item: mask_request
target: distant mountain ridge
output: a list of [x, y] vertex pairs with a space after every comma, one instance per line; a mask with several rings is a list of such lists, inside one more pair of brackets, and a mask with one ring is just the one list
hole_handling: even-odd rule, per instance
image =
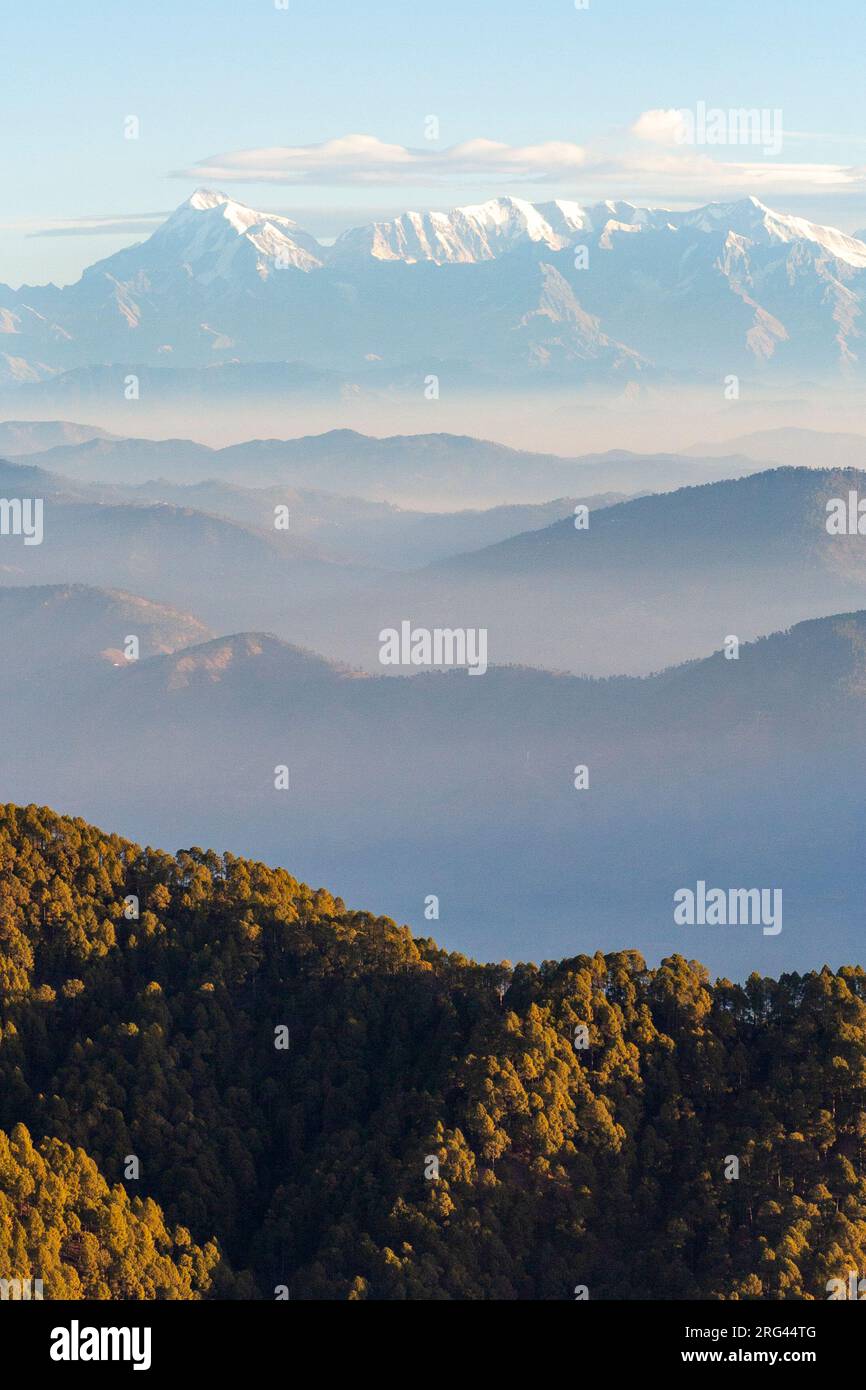
[[772, 210], [753, 197], [685, 211], [642, 208], [616, 200], [583, 207], [563, 200], [535, 204], [510, 196], [445, 212], [406, 213], [390, 221], [348, 230], [328, 248], [285, 216], [253, 210], [222, 193], [199, 188], [149, 238], [89, 267], [74, 286], [0, 287], [0, 385], [33, 389], [55, 374], [107, 363], [194, 370], [213, 364], [296, 363], [310, 373], [335, 373], [343, 380], [399, 382], [401, 373], [438, 363], [492, 384], [524, 378], [553, 383], [683, 378], [708, 380], [743, 369], [795, 380], [803, 371], [834, 378], [863, 368], [861, 319], [866, 292], [866, 243], [845, 233]]
[[63, 421], [8, 420], [0, 422], [0, 456], [20, 456], [66, 445], [73, 445], [99, 439], [109, 440], [116, 437], [98, 427]]
[[282, 484], [254, 488], [212, 477], [193, 484], [159, 478], [140, 483], [80, 481], [28, 463], [0, 460], [0, 495], [7, 497], [39, 497], [60, 503], [89, 502], [102, 506], [170, 506], [218, 517], [271, 534], [277, 509], [288, 510], [287, 542], [299, 539], [314, 544], [321, 558], [394, 570], [419, 568], [432, 562], [572, 515], [577, 502], [597, 508], [623, 500], [624, 494], [616, 492], [589, 493], [579, 497], [559, 497], [543, 503], [512, 504], [439, 513], [399, 507], [390, 503]]
[[221, 480], [247, 487], [287, 486], [309, 488], [408, 507], [448, 511], [463, 507], [548, 503], [552, 497], [615, 491], [628, 493], [661, 490], [757, 471], [761, 465], [745, 457], [714, 451], [711, 460], [669, 453], [641, 454], [620, 450], [571, 457], [514, 448], [489, 440], [440, 432], [375, 437], [345, 428], [292, 439], [253, 439], [216, 449], [188, 439], [95, 438], [45, 449], [27, 448], [27, 462], [75, 480], [130, 485], [161, 479], [181, 483]]
[[836, 468], [853, 467], [863, 469], [866, 465], [866, 434], [788, 426], [761, 430], [737, 436], [722, 443], [701, 442], [685, 449], [684, 455], [705, 458], [740, 453], [756, 460], [798, 467]]

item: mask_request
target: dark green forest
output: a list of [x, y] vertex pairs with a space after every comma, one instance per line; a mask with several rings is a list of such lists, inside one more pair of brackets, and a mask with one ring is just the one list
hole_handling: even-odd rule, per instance
[[532, 964], [483, 966], [299, 882], [283, 869], [195, 848], [170, 857], [43, 808], [4, 806], [0, 816], [0, 1278], [42, 1277], [46, 1298], [521, 1299], [733, 1299], [827, 1298], [827, 1282], [866, 1267], [866, 975], [860, 967], [712, 984], [703, 966], [675, 955], [652, 970], [632, 951]]

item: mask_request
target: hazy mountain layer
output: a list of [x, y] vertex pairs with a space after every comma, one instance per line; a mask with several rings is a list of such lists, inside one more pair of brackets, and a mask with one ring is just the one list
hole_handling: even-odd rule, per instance
[[[782, 469], [578, 511], [569, 502], [565, 519], [521, 533], [484, 547], [491, 526], [502, 532], [521, 522], [521, 510], [407, 522], [399, 512], [372, 521], [357, 501], [332, 499], [317, 524], [292, 526], [289, 497], [289, 531], [275, 529], [272, 501], [257, 527], [171, 504], [86, 502], [30, 465], [0, 473], [0, 480], [39, 494], [47, 481], [43, 544], [28, 546], [17, 536], [0, 537], [2, 573], [5, 584], [81, 583], [145, 593], [159, 602], [193, 612], [214, 631], [266, 630], [372, 672], [381, 672], [381, 633], [407, 622], [426, 629], [484, 629], [490, 663], [516, 663], [595, 675], [641, 674], [718, 649], [729, 636], [746, 641], [806, 617], [825, 616], [866, 603], [866, 554], [862, 535], [829, 535], [827, 504], [866, 494], [866, 475], [855, 470]], [[423, 546], [448, 547], [453, 553], [425, 568], [412, 548], [415, 524]], [[482, 548], [453, 555], [465, 537]], [[353, 533], [343, 544], [342, 526]]]
[[661, 491], [756, 471], [760, 465], [743, 456], [732, 455], [703, 459], [667, 454], [636, 454], [624, 451], [569, 457], [518, 450], [487, 440], [444, 434], [421, 434], [375, 438], [350, 430], [331, 430], [321, 435], [285, 440], [251, 440], [216, 450], [187, 439], [98, 439], [75, 445], [28, 452], [27, 462], [76, 480], [116, 484], [134, 484], [163, 479], [176, 483], [222, 480], [245, 487], [281, 486], [320, 490], [415, 508], [433, 508], [437, 511], [545, 502], [556, 496], [585, 497], [593, 493]]
[[[490, 661], [523, 663], [585, 674], [641, 674], [717, 649], [729, 635], [744, 641], [808, 617], [825, 615], [866, 602], [866, 544], [862, 535], [829, 535], [827, 504], [835, 498], [846, 505], [851, 491], [866, 500], [866, 475], [856, 470], [776, 469], [746, 477], [639, 498], [565, 520], [388, 582], [354, 600], [294, 612], [292, 637], [373, 671], [379, 663], [379, 633], [406, 620], [426, 628], [486, 628]], [[289, 632], [285, 619], [276, 630]]]
[[286, 486], [249, 488], [216, 479], [195, 483], [179, 483], [163, 479], [137, 484], [80, 482], [37, 466], [0, 460], [0, 493], [7, 498], [50, 498], [54, 503], [87, 502], [109, 507], [166, 505], [173, 508], [219, 516], [273, 536], [278, 516], [292, 543], [299, 538], [313, 543], [321, 558], [385, 569], [410, 569], [535, 528], [573, 514], [579, 500], [595, 509], [624, 499], [620, 493], [591, 494], [583, 498], [558, 498], [549, 502], [430, 514], [360, 498]]
[[[591, 681], [530, 670], [492, 668], [481, 678], [457, 672], [403, 678], [362, 676], [263, 635], [246, 634], [99, 671], [83, 700], [72, 682], [10, 690], [4, 702], [2, 757], [8, 795], [53, 801], [159, 843], [178, 843], [196, 816], [200, 839], [277, 862], [290, 857], [300, 873], [360, 902], [374, 894], [390, 912], [421, 929], [428, 895], [439, 898], [438, 934], [450, 945], [484, 956], [547, 956], [631, 943], [653, 958], [677, 949], [729, 974], [822, 964], [831, 942], [834, 960], [850, 957], [859, 943], [856, 908], [865, 884], [857, 832], [865, 789], [855, 746], [866, 688], [866, 617], [859, 613], [805, 624], [742, 649], [736, 662], [718, 655], [647, 680]], [[710, 887], [782, 890], [785, 916], [780, 934], [765, 934], [761, 926], [676, 925], [673, 894], [701, 881]], [[43, 642], [23, 629], [16, 648], [16, 669], [43, 668]], [[81, 659], [92, 665], [98, 654], [81, 633]], [[589, 788], [574, 788], [578, 766], [588, 768]]]

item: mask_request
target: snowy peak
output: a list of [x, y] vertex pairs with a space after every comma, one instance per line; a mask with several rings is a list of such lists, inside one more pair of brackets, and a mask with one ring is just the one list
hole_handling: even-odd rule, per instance
[[204, 219], [196, 218], [194, 214], [214, 214], [217, 219], [222, 219], [237, 235], [243, 235], [262, 225], [270, 225], [281, 228], [290, 233], [308, 236], [294, 221], [282, 215], [257, 211], [239, 202], [222, 192], [199, 187], [171, 216], [159, 231], [171, 226], [189, 226]]
[[238, 205], [227, 195], [219, 191], [202, 188], [196, 190], [180, 207], [189, 208], [196, 211], [206, 211], [218, 206]]
[[578, 223], [570, 222], [570, 204], [550, 204], [556, 210], [557, 230], [546, 218], [541, 208], [518, 198], [504, 197], [443, 212], [407, 212], [392, 221], [374, 223], [344, 232], [334, 244], [329, 259], [334, 264], [352, 262], [363, 256], [386, 261], [450, 263], [470, 263], [493, 259], [523, 243], [544, 243], [552, 249], [560, 249], [570, 243]]
[[670, 224], [678, 228], [691, 228], [705, 232], [722, 231], [735, 234], [757, 244], [791, 244], [797, 242], [811, 243], [838, 259], [858, 269], [866, 268], [866, 244], [855, 236], [850, 236], [832, 227], [812, 223], [805, 219], [775, 212], [753, 196], [731, 203], [712, 203], [693, 211], [667, 214]]
[[815, 243], [837, 259], [857, 268], [866, 268], [866, 244], [857, 238], [846, 234], [833, 227], [816, 224], [801, 218], [777, 214], [768, 209], [763, 209], [763, 223], [770, 239], [788, 242], [799, 240]]
[[197, 211], [209, 210], [216, 206], [222, 206], [232, 202], [229, 196], [221, 192], [200, 187], [180, 207], [187, 208]]
[[392, 221], [375, 223], [352, 229], [342, 234], [334, 244], [329, 260], [336, 264], [356, 261], [359, 257], [410, 262], [471, 263], [493, 259], [524, 244], [543, 244], [555, 251], [568, 246], [586, 225], [585, 216], [578, 204], [559, 200], [539, 205], [515, 197], [502, 197], [444, 212], [407, 212]]
[[144, 244], [150, 256], [170, 256], [172, 262], [181, 264], [198, 280], [204, 283], [227, 278], [241, 266], [251, 267], [260, 278], [266, 278], [276, 269], [291, 267], [307, 271], [322, 266], [322, 249], [314, 237], [300, 229], [294, 221], [281, 215], [256, 211], [218, 191], [198, 188]]

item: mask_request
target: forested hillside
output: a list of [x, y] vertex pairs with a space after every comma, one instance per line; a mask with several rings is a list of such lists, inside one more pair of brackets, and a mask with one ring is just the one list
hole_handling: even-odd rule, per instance
[[866, 1267], [866, 975], [860, 968], [711, 985], [704, 968], [677, 955], [650, 971], [635, 951], [512, 967], [479, 965], [298, 882], [286, 871], [196, 848], [171, 857], [41, 808], [5, 806], [0, 821], [0, 1278], [43, 1277], [46, 1297], [433, 1299], [570, 1299], [584, 1286], [590, 1298], [827, 1298], [826, 1281]]

